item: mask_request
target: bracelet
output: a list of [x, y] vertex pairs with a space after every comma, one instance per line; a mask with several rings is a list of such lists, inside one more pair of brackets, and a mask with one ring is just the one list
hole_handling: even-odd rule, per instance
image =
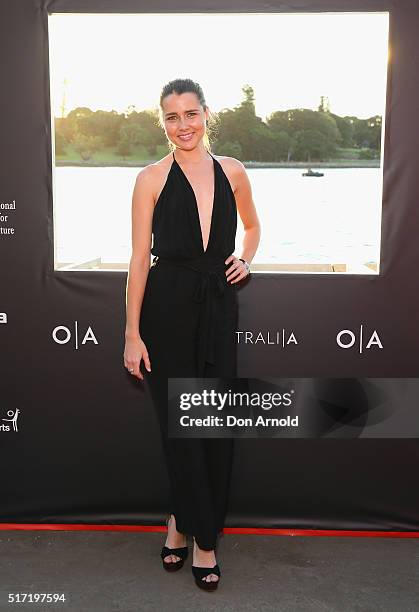
[[241, 258], [237, 258], [244, 263], [247, 273], [248, 274], [250, 274], [250, 267], [249, 263], [245, 260]]

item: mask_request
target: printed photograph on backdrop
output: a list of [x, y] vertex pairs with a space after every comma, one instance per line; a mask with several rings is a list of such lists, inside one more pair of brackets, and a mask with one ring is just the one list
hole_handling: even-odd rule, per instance
[[[158, 93], [163, 83], [184, 75], [198, 80], [204, 89], [211, 110], [217, 112], [217, 123], [212, 129], [211, 137], [214, 154], [235, 157], [245, 165], [264, 232], [251, 271], [336, 274], [379, 274], [382, 187], [383, 123], [388, 55], [388, 13], [345, 13], [279, 14], [53, 14], [48, 17], [50, 76], [54, 142], [54, 236], [55, 270], [127, 270], [130, 253], [130, 211], [132, 186], [139, 169], [169, 153], [164, 132], [158, 122]], [[177, 56], [189, 59], [181, 64], [172, 60], [165, 43], [180, 26], [188, 31], [188, 37], [176, 38]], [[190, 47], [202, 47], [202, 32], [208, 32], [204, 62], [201, 54], [189, 54]], [[226, 61], [224, 46], [215, 41], [228, 39], [237, 61]], [[237, 244], [242, 244], [242, 227], [238, 227]]]

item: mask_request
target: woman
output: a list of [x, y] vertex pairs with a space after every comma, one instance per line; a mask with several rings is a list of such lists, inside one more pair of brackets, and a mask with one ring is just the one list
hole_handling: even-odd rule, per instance
[[[191, 79], [175, 79], [163, 88], [160, 99], [160, 120], [172, 151], [167, 157], [145, 167], [137, 177], [132, 198], [132, 252], [127, 283], [127, 307], [124, 364], [131, 374], [142, 380], [141, 361], [145, 364], [145, 375], [158, 417], [170, 484], [170, 508], [167, 537], [161, 553], [164, 568], [171, 571], [181, 568], [188, 553], [186, 534], [193, 535], [194, 544], [192, 570], [197, 585], [207, 590], [215, 590], [221, 573], [215, 557], [216, 537], [222, 530], [227, 504], [233, 449], [233, 438], [172, 438], [168, 436], [167, 377], [236, 377], [237, 283], [247, 276], [260, 239], [260, 226], [251, 193], [250, 183], [242, 163], [231, 157], [216, 159], [210, 152], [206, 123], [210, 116], [201, 87]], [[245, 235], [241, 257], [234, 256], [238, 209], [244, 225]], [[154, 257], [150, 268], [150, 250]]]

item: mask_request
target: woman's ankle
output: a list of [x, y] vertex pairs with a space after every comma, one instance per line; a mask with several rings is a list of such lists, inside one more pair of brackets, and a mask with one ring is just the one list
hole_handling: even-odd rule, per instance
[[[167, 526], [167, 531], [169, 535], [169, 530], [171, 531], [171, 535], [176, 537], [177, 538], [182, 540], [182, 541], [186, 538], [186, 534], [183, 533], [178, 531], [176, 525], [176, 521], [172, 514], [171, 516], [170, 514], [169, 520]], [[173, 521], [172, 519], [173, 516]]]
[[209, 550], [200, 548], [194, 536], [193, 538], [193, 542], [199, 552], [208, 553], [214, 553], [215, 555], [215, 547]]

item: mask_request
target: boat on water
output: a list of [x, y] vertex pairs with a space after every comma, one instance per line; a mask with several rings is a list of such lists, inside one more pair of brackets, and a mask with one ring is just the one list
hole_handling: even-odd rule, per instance
[[319, 177], [324, 176], [324, 173], [315, 171], [313, 171], [310, 167], [307, 172], [303, 173], [302, 172], [302, 176], [314, 176]]

